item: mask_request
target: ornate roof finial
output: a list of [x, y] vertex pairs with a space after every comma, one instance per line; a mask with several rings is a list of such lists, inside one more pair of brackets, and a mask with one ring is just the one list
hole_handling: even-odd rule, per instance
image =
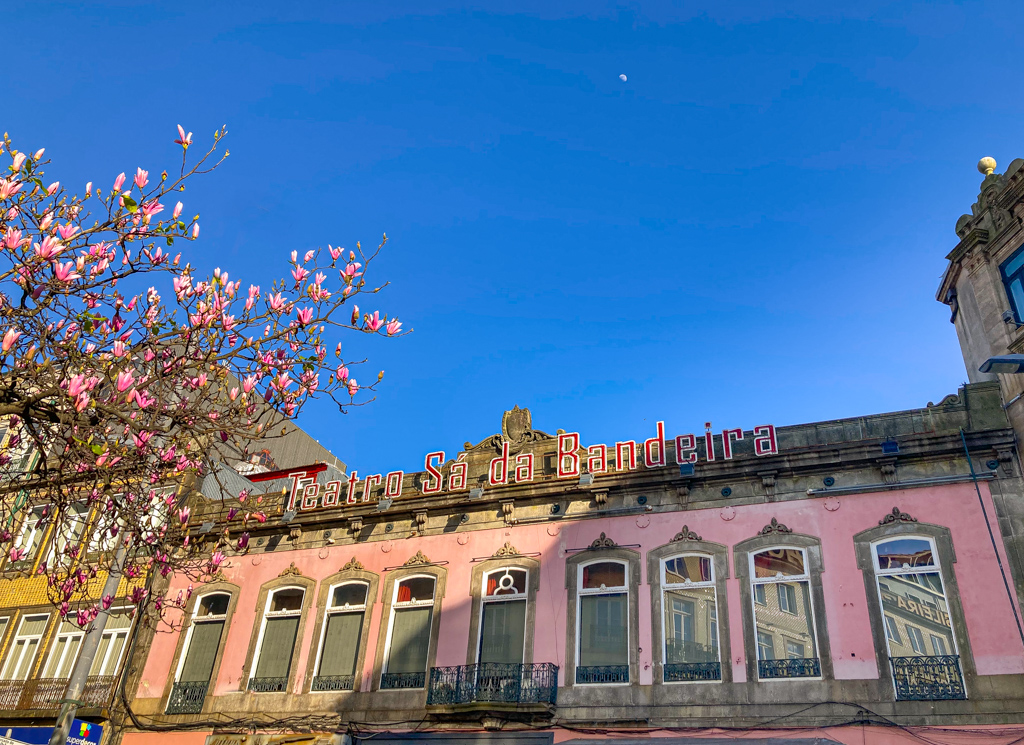
[[986, 176], [993, 174], [997, 165], [995, 159], [991, 157], [984, 157], [979, 160], [977, 167], [979, 172]]

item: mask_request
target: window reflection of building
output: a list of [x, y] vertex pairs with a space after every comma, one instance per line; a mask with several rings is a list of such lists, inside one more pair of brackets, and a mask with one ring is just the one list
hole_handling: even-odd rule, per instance
[[716, 594], [711, 557], [699, 555], [689, 555], [666, 559], [663, 563], [665, 658], [666, 664], [675, 665], [698, 663], [717, 663], [719, 659]]
[[811, 659], [817, 657], [813, 614], [811, 609], [810, 582], [803, 550], [792, 548], [777, 548], [759, 552], [753, 556], [753, 601], [758, 660], [768, 661], [783, 659]]

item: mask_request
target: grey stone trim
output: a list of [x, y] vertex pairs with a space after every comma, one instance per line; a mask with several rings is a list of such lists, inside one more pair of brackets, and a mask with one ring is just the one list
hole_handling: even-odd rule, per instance
[[683, 554], [706, 554], [712, 557], [714, 571], [719, 634], [719, 653], [723, 683], [732, 683], [730, 627], [727, 587], [729, 577], [728, 546], [704, 540], [682, 540], [669, 543], [651, 550], [647, 554], [647, 577], [651, 592], [652, 642], [652, 657], [655, 686], [663, 684], [664, 646], [662, 642], [664, 612], [662, 606], [662, 583], [661, 560]]
[[473, 568], [470, 591], [472, 607], [467, 652], [466, 664], [474, 664], [477, 660], [482, 606], [483, 578], [489, 572], [505, 568], [520, 568], [528, 571], [527, 590], [527, 608], [523, 663], [532, 663], [534, 659], [534, 649], [536, 606], [536, 598], [540, 583], [540, 562], [536, 559], [518, 556], [492, 558], [479, 563]]
[[[757, 671], [757, 650], [749, 567], [749, 555], [773, 547], [788, 547], [804, 549], [808, 566], [819, 659], [821, 666], [822, 680], [827, 681], [834, 680], [826, 607], [823, 593], [822, 576], [824, 570], [820, 539], [813, 536], [795, 533], [772, 532], [742, 541], [733, 548], [735, 574], [739, 584], [742, 612], [744, 647], [747, 681], [753, 683], [768, 683], [776, 681], [759, 681]], [[778, 681], [789, 684], [793, 681]]]
[[361, 581], [367, 584], [366, 606], [358, 648], [353, 691], [359, 691], [361, 688], [370, 628], [379, 588], [379, 576], [375, 573], [353, 567], [342, 570], [320, 580], [316, 606], [316, 619], [309, 651], [302, 691], [306, 693], [310, 692], [316, 666], [321, 634], [326, 618], [326, 606], [329, 601], [331, 586], [350, 581]]
[[578, 579], [579, 569], [582, 565], [604, 560], [619, 560], [627, 563], [627, 570], [629, 619], [629, 686], [639, 686], [639, 625], [638, 594], [641, 582], [641, 560], [639, 552], [621, 547], [607, 547], [581, 551], [566, 559], [566, 570], [565, 583], [567, 591], [567, 603], [565, 665], [564, 687], [575, 687], [575, 676], [577, 649]]
[[181, 658], [185, 651], [185, 641], [192, 623], [193, 615], [200, 599], [212, 594], [229, 594], [229, 600], [216, 658], [211, 674], [211, 686], [204, 702], [203, 711], [208, 711], [212, 703], [213, 695], [229, 634], [231, 621], [237, 606], [240, 592], [240, 586], [224, 581], [219, 581], [202, 586], [194, 592], [185, 609], [185, 619], [178, 636], [175, 650], [160, 701], [160, 711], [165, 712], [172, 691]]
[[[426, 668], [429, 677], [429, 671], [435, 664], [440, 627], [442, 603], [446, 589], [447, 571], [443, 566], [415, 564], [394, 569], [386, 573], [381, 592], [382, 614], [379, 628], [370, 691], [379, 691], [385, 651], [391, 619], [395, 584], [406, 577], [427, 575], [435, 577], [435, 587], [430, 638]], [[422, 709], [425, 705], [426, 689], [422, 690], [406, 690], [384, 691], [396, 700], [395, 706], [409, 706]]]
[[263, 584], [260, 589], [255, 609], [255, 619], [239, 683], [239, 691], [247, 691], [250, 673], [253, 668], [255, 650], [263, 623], [267, 599], [274, 590], [290, 587], [301, 587], [304, 591], [303, 603], [290, 663], [288, 685], [286, 693], [272, 694], [250, 694], [259, 696], [290, 695], [295, 683], [299, 658], [302, 648], [301, 642], [306, 621], [313, 602], [313, 591], [316, 585], [314, 580], [298, 574], [287, 573]]
[[880, 604], [871, 547], [872, 543], [888, 538], [919, 536], [929, 537], [934, 540], [939, 560], [939, 572], [942, 580], [959, 653], [965, 689], [969, 698], [972, 691], [977, 691], [977, 674], [956, 577], [953, 566], [957, 561], [950, 530], [946, 527], [920, 522], [898, 522], [877, 526], [858, 533], [854, 537], [857, 565], [862, 572], [877, 665], [879, 672], [880, 691], [883, 698], [896, 698], [892, 677], [882, 610]]

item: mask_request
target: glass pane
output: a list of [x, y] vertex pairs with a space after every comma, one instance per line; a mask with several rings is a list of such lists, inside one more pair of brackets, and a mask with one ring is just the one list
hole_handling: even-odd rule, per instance
[[289, 676], [291, 660], [300, 619], [299, 617], [280, 617], [267, 619], [255, 677], [259, 679], [270, 678], [285, 678]]
[[304, 591], [300, 589], [287, 589], [276, 592], [273, 597], [270, 608], [270, 612], [285, 611], [297, 611], [301, 610], [304, 595]]
[[[817, 658], [810, 603], [809, 583], [804, 581], [783, 584], [779, 584], [779, 592], [766, 592], [765, 605], [755, 604], [755, 622], [758, 639], [759, 656], [769, 650], [773, 653], [785, 651], [788, 657], [791, 643], [794, 650], [802, 649], [801, 656], [808, 658]], [[786, 610], [780, 608], [780, 598], [786, 598], [781, 602], [789, 604]], [[774, 656], [770, 657], [760, 656], [759, 659], [778, 659]]]
[[42, 674], [42, 678], [67, 678], [76, 660], [81, 639], [81, 635], [65, 635], [58, 636], [53, 645]]
[[527, 572], [518, 570], [503, 570], [487, 575], [486, 596], [526, 594]]
[[360, 606], [365, 605], [367, 593], [367, 585], [360, 583], [351, 583], [335, 588], [332, 599], [331, 607]]
[[[92, 666], [92, 670], [95, 670], [103, 666], [104, 661], [110, 649], [113, 638], [113, 635], [104, 633], [101, 637], [100, 643], [95, 655]], [[94, 672], [90, 672], [90, 674], [98, 674]]]
[[1019, 251], [1001, 266], [1005, 276], [1009, 277], [1019, 270], [1024, 266], [1024, 251]]
[[127, 637], [127, 630], [121, 630], [111, 633], [108, 629], [101, 644], [102, 650], [102, 656], [98, 651], [90, 671], [90, 675], [115, 675]]
[[479, 663], [521, 663], [523, 658], [525, 635], [526, 599], [513, 601], [485, 603], [483, 609]]
[[[222, 615], [226, 614], [229, 602], [229, 596], [225, 594], [214, 594], [203, 597], [200, 601], [197, 617]], [[300, 599], [300, 608], [301, 606], [301, 597]]]
[[209, 682], [216, 658], [224, 622], [212, 622], [198, 623], [194, 625], [186, 657], [179, 680], [183, 682]]
[[805, 574], [804, 553], [798, 549], [773, 549], [759, 553], [754, 556], [754, 564], [755, 578], [764, 578], [781, 576], [796, 576]]
[[397, 602], [431, 601], [433, 598], [435, 580], [431, 577], [415, 577], [400, 582], [398, 589]]
[[[612, 594], [610, 595], [588, 595], [580, 598], [581, 613], [580, 618], [580, 666], [628, 665], [627, 616], [627, 594]], [[613, 565], [622, 569], [622, 565]]]
[[0, 618], [0, 643], [1, 645], [9, 624], [9, 619], [5, 617], [6, 618]]
[[694, 582], [704, 582], [711, 581], [711, 557], [699, 556], [675, 557], [666, 561], [664, 581], [667, 584], [681, 584], [687, 581]]
[[395, 673], [425, 672], [427, 663], [432, 613], [432, 607], [399, 609], [394, 612], [393, 630], [386, 672]]
[[583, 589], [598, 589], [602, 587], [621, 587], [626, 585], [625, 572], [626, 568], [624, 564], [607, 562], [587, 565], [583, 569]]
[[931, 543], [925, 539], [915, 538], [905, 538], [890, 541], [876, 545], [879, 569], [892, 569], [926, 567], [935, 566]]
[[47, 614], [40, 616], [30, 616], [25, 618], [19, 630], [18, 635], [20, 637], [36, 635], [41, 635], [45, 628], [48, 618]]
[[[939, 575], [934, 573], [928, 573], [878, 577], [882, 606], [887, 625], [893, 627], [888, 636], [891, 656], [928, 656], [942, 653], [933, 651], [938, 648], [946, 648], [945, 654], [952, 654], [954, 649], [948, 609]], [[939, 641], [939, 646], [932, 642], [930, 651], [925, 639], [932, 636]]]
[[664, 608], [664, 621], [666, 652], [666, 662], [671, 664], [713, 662], [718, 661], [717, 638], [717, 614], [715, 590], [712, 586], [690, 590], [670, 590], [665, 593]]
[[318, 676], [346, 676], [354, 674], [362, 627], [363, 612], [330, 614], [327, 621]]
[[128, 629], [131, 625], [132, 619], [127, 611], [119, 611], [109, 614], [105, 627], [105, 632], [109, 632], [115, 629]]

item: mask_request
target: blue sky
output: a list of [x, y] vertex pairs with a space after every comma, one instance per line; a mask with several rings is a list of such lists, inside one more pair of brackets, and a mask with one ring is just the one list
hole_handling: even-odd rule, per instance
[[579, 430], [585, 443], [649, 437], [660, 418], [671, 435], [714, 427], [797, 423], [923, 406], [954, 391], [966, 376], [948, 311], [933, 299], [958, 216], [968, 210], [978, 191], [977, 159], [990, 154], [1004, 167], [1024, 152], [1020, 30], [1024, 7], [1017, 2], [567, 3], [521, 1], [488, 3], [5, 3], [5, 26], [17, 30], [17, 74], [5, 73], [3, 127], [27, 150], [45, 145], [60, 180], [105, 183], [120, 171], [171, 166], [176, 123], [196, 132], [197, 145], [226, 123], [232, 155], [225, 166], [190, 190], [186, 211], [202, 213], [203, 236], [188, 258], [196, 265], [264, 285], [283, 273], [286, 253], [325, 244], [373, 244], [384, 231], [391, 240], [376, 272], [392, 281], [379, 306], [416, 330], [400, 340], [350, 339], [345, 349], [386, 373], [377, 402], [342, 416], [326, 405], [309, 410], [301, 424], [359, 472], [420, 468], [428, 450], [454, 452], [499, 430], [502, 411], [516, 404], [532, 408], [535, 428]]

